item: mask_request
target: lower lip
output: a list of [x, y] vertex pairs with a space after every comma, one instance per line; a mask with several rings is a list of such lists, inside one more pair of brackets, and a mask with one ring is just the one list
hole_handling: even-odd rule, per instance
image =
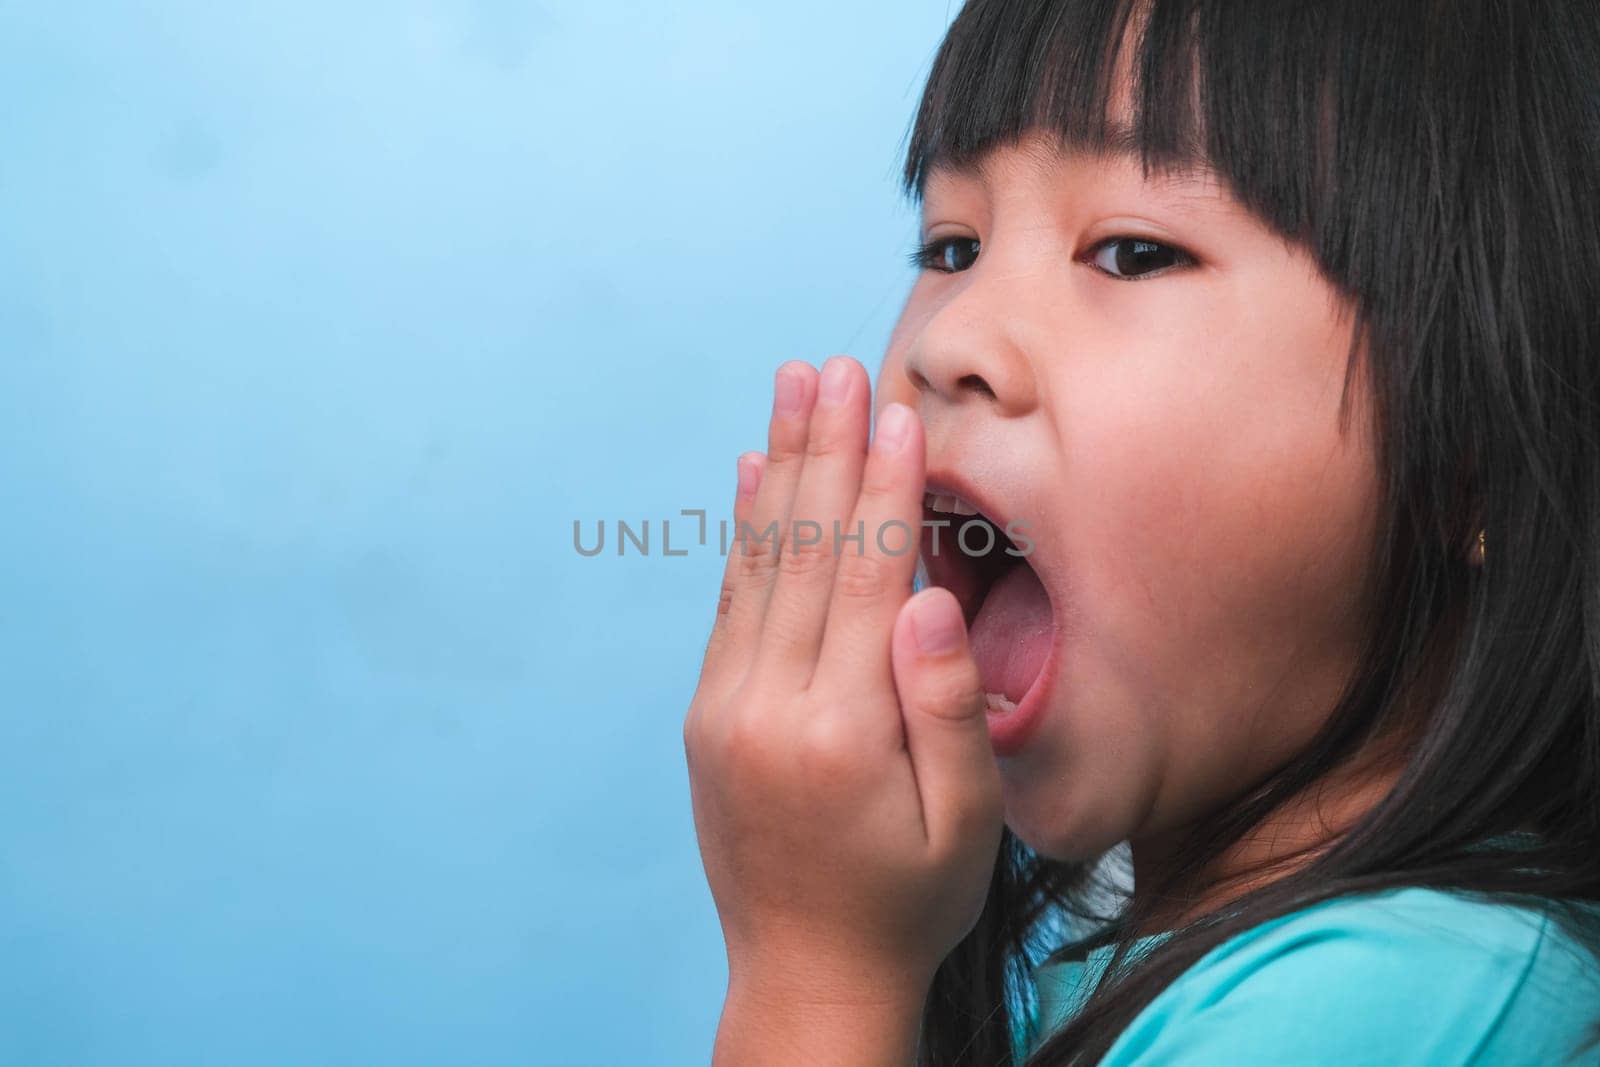
[[1050, 650], [1039, 673], [1015, 709], [1008, 712], [986, 712], [986, 720], [994, 753], [1002, 757], [1014, 755], [1022, 749], [1036, 730], [1043, 713], [1056, 670], [1059, 631], [1053, 631], [1050, 640]]

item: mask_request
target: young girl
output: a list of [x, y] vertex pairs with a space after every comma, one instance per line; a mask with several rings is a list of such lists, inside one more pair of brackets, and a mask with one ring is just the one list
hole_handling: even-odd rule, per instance
[[[739, 461], [736, 543], [684, 733], [700, 847], [727, 943], [730, 983], [714, 1051], [717, 1064], [1600, 1064], [1600, 15], [1592, 0], [969, 0], [937, 55], [912, 133], [904, 180], [922, 208], [920, 269], [873, 390], [861, 365], [844, 357], [779, 369], [766, 451]], [[1101, 880], [1126, 841], [1132, 892], [1110, 898]]]

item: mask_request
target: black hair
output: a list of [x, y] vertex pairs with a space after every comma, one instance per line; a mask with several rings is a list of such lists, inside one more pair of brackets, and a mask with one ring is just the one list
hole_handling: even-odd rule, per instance
[[[936, 973], [923, 1024], [921, 1064], [1010, 1064], [1012, 1039], [1053, 914], [1089, 916], [1119, 951], [1085, 1007], [1027, 1060], [1041, 1066], [1095, 1062], [1154, 996], [1211, 949], [1251, 926], [1333, 896], [1423, 885], [1542, 909], [1597, 952], [1592, 906], [1600, 899], [1600, 253], [1600, 4], [1575, 0], [968, 0], [938, 49], [912, 129], [903, 176], [906, 195], [920, 203], [931, 168], [975, 162], [990, 150], [1042, 129], [1075, 149], [1136, 146], [1147, 172], [1204, 165], [1255, 217], [1306, 252], [1355, 309], [1345, 387], [1360, 372], [1370, 387], [1382, 507], [1371, 550], [1369, 641], [1341, 699], [1314, 740], [1289, 763], [1192, 827], [1167, 885], [1140, 886], [1120, 913], [1103, 914], [1086, 904], [1095, 866], [1043, 859], [1005, 830], [985, 911]], [[1198, 872], [1280, 806], [1372, 746], [1403, 738], [1404, 768], [1390, 794], [1328, 848], [1180, 929], [1138, 960], [1125, 959], [1126, 938], [1152, 910], [1195, 899]], [[1129, 122], [1110, 122], [1113, 82], [1122, 48], [1131, 86]], [[1480, 528], [1487, 548], [1481, 567], [1465, 561]], [[1520, 833], [1518, 849], [1488, 847]]]

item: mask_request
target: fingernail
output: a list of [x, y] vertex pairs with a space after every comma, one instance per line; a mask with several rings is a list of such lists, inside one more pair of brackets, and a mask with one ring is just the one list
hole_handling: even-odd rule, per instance
[[926, 654], [942, 653], [957, 649], [964, 639], [964, 622], [953, 597], [946, 595], [929, 595], [914, 606], [911, 622], [914, 637], [920, 651]]
[[804, 386], [797, 373], [785, 366], [778, 371], [776, 379], [774, 401], [774, 411], [781, 415], [793, 415], [801, 409], [804, 397]]
[[843, 359], [834, 356], [825, 362], [822, 371], [819, 392], [819, 400], [825, 405], [836, 406], [844, 402], [848, 395], [850, 384], [849, 364]]
[[758, 465], [751, 454], [746, 453], [740, 456], [737, 463], [737, 492], [740, 497], [747, 497], [754, 494], [759, 483], [760, 474]]
[[909, 434], [913, 416], [911, 410], [903, 404], [895, 402], [885, 407], [879, 417], [876, 438], [876, 442], [881, 450], [889, 452], [898, 450], [905, 442]]

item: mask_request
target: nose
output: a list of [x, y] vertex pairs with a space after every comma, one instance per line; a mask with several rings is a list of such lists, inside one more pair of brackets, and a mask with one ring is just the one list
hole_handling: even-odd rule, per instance
[[945, 300], [928, 318], [906, 353], [905, 372], [923, 405], [976, 403], [988, 405], [994, 414], [1006, 416], [1022, 415], [1036, 406], [1038, 390], [1034, 369], [1019, 338], [1020, 328], [1016, 315], [1008, 315], [994, 288], [974, 279], [964, 289]]

